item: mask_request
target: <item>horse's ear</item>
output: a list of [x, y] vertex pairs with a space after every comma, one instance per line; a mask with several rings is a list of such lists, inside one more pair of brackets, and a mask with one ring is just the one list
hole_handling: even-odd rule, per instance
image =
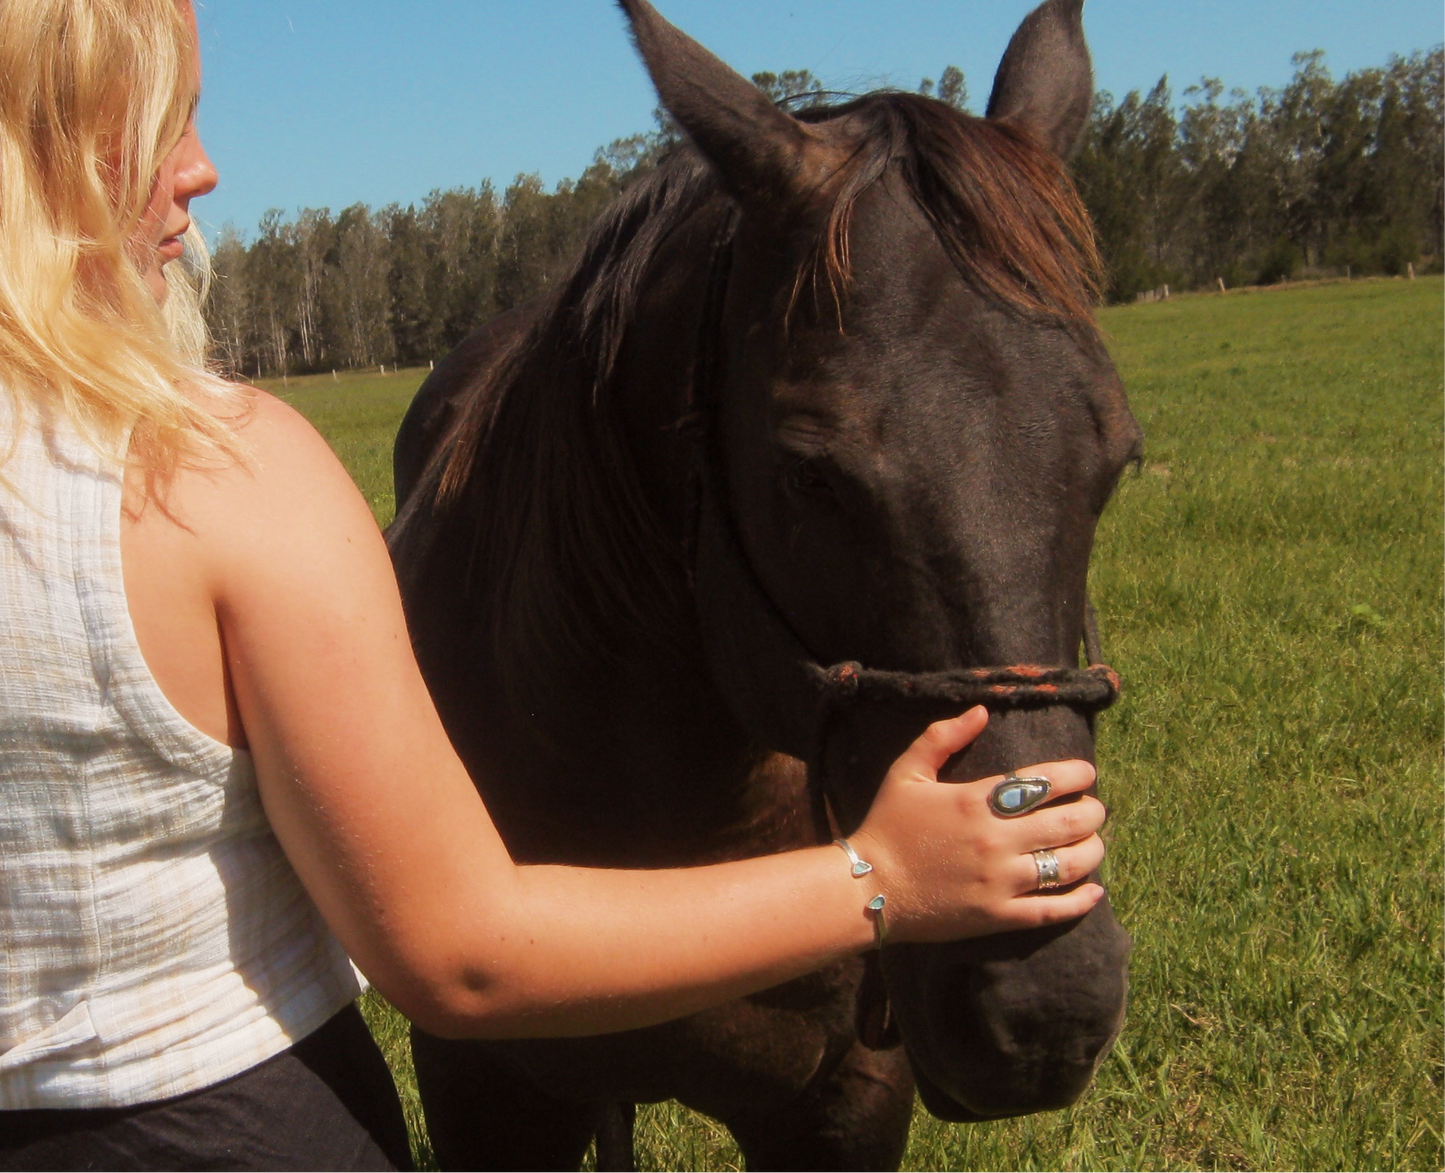
[[1067, 158], [1077, 149], [1093, 102], [1093, 79], [1090, 57], [1082, 27], [1083, 0], [1047, 0], [1027, 16], [1013, 37], [998, 70], [986, 115], [1023, 127], [1062, 158]]
[[761, 90], [659, 15], [648, 0], [617, 0], [630, 23], [634, 39], [663, 104], [699, 148], [717, 166], [728, 188], [747, 207], [772, 210], [806, 204], [841, 162], [841, 158], [820, 133], [776, 107]]

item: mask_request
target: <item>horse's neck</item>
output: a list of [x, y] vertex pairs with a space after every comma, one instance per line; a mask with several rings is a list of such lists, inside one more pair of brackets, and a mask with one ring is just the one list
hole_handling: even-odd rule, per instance
[[807, 841], [805, 778], [799, 762], [752, 747], [713, 686], [695, 640], [659, 640], [602, 650], [558, 676], [539, 710], [525, 710], [511, 695], [491, 663], [467, 653], [463, 620], [447, 640], [439, 634], [422, 652], [443, 720], [513, 851], [523, 860], [560, 860], [597, 865], [665, 866], [774, 850]]
[[[657, 257], [611, 380], [614, 405], [645, 496], [652, 502], [666, 541], [675, 543], [674, 582], [648, 601], [644, 624], [596, 625], [593, 640], [546, 661], [521, 660], [546, 687], [519, 691], [487, 650], [495, 584], [482, 579], [458, 590], [474, 565], [466, 516], [452, 520], [432, 551], [423, 583], [413, 585], [416, 646], [447, 726], [514, 850], [523, 858], [554, 858], [603, 864], [617, 860], [662, 864], [785, 846], [806, 839], [806, 804], [799, 765], [753, 747], [714, 685], [705, 659], [685, 563], [692, 440], [675, 425], [689, 411], [691, 378], [708, 278], [698, 248], [710, 243], [713, 233], [705, 226], [678, 235]], [[590, 585], [574, 559], [563, 557], [552, 580], [568, 598], [585, 598]]]
[[623, 626], [600, 631], [595, 645], [547, 667], [545, 689], [522, 699], [490, 651], [491, 587], [484, 577], [467, 584], [473, 566], [467, 525], [455, 519], [409, 547], [407, 529], [428, 519], [403, 516], [396, 546], [415, 647], [445, 725], [514, 852], [523, 859], [664, 865], [786, 846], [795, 842], [795, 826], [802, 803], [802, 776], [792, 759], [776, 759], [752, 746], [711, 681], [680, 561], [674, 589], [648, 614], [645, 633]]

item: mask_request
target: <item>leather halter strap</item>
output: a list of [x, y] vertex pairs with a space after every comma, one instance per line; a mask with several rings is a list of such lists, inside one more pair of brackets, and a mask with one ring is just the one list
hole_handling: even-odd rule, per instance
[[[905, 701], [911, 700], [944, 701], [964, 708], [982, 704], [994, 710], [1066, 705], [1094, 712], [1110, 707], [1119, 696], [1120, 682], [1117, 673], [1107, 665], [1093, 660], [1086, 668], [1051, 667], [1027, 664], [1004, 667], [983, 667], [930, 672], [902, 672], [866, 668], [855, 662], [846, 662], [827, 668], [816, 668], [820, 690], [833, 695], [835, 704], [860, 703], [872, 700]], [[1094, 619], [1093, 604], [1086, 603], [1087, 623]]]

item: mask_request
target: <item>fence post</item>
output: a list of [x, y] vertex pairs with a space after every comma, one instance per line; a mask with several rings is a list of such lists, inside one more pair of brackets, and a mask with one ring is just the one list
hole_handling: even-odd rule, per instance
[[333, 368], [331, 372], [333, 378], [333, 382], [339, 382], [338, 377], [336, 369]]
[[1218, 277], [1217, 281], [1219, 292], [1222, 294], [1226, 292], [1226, 286], [1222, 277]]
[[1415, 274], [1414, 267], [1412, 262], [1407, 262], [1407, 275], [1410, 280], [1415, 280]]

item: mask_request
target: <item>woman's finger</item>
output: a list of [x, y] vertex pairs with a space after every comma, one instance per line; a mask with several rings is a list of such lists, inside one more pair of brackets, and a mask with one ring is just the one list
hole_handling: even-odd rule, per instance
[[1084, 883], [1073, 889], [1039, 898], [1020, 897], [1007, 902], [999, 917], [1002, 929], [1022, 929], [1062, 923], [1085, 916], [1104, 896], [1104, 889], [1096, 883]]
[[1042, 763], [1013, 770], [1007, 775], [995, 775], [983, 778], [967, 787], [967, 792], [976, 799], [988, 802], [993, 813], [1001, 817], [1022, 818], [1015, 805], [1012, 809], [995, 806], [992, 800], [995, 794], [1013, 778], [1024, 784], [1042, 779], [1049, 783], [1047, 795], [1028, 795], [1029, 805], [1025, 807], [1025, 812], [1041, 808], [1058, 799], [1086, 791], [1095, 783], [1096, 768], [1086, 760], [1074, 759]]
[[980, 704], [957, 717], [931, 724], [896, 761], [890, 773], [900, 778], [911, 780], [936, 780], [937, 774], [950, 757], [962, 750], [982, 732], [988, 721], [988, 710]]
[[[1089, 876], [1101, 863], [1105, 854], [1104, 844], [1098, 835], [1094, 834], [1080, 841], [1050, 849], [1057, 864], [1058, 874], [1056, 884], [1061, 888], [1066, 888]], [[1040, 866], [1036, 852], [1020, 855], [1014, 870], [1017, 874], [1019, 895], [1053, 899], [1058, 895], [1053, 889], [1041, 889], [1039, 873]]]
[[1100, 830], [1106, 821], [1107, 810], [1102, 802], [1090, 795], [1082, 795], [1064, 804], [1044, 806], [1014, 820], [1008, 830], [1017, 835], [1018, 849], [1023, 852], [1077, 842]]
[[[1092, 786], [1096, 778], [1096, 770], [1092, 763], [1079, 759], [1041, 763], [1016, 769], [1010, 772], [1017, 777], [1045, 777], [1051, 782], [1052, 796], [1083, 791]], [[1005, 774], [982, 780], [989, 785], [989, 789], [1005, 779]]]

